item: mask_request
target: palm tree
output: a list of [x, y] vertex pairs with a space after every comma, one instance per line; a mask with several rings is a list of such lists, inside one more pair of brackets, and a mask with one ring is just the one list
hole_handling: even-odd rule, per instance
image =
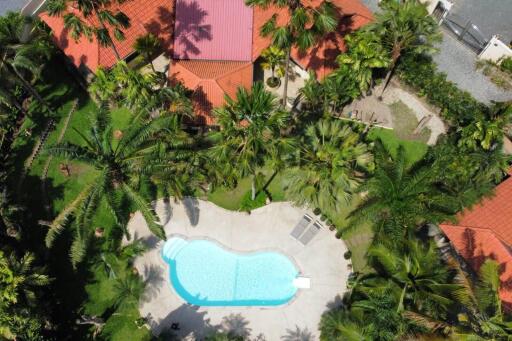
[[390, 56], [391, 61], [388, 67], [389, 69], [385, 79], [381, 97], [384, 92], [395, 69], [401, 57], [405, 53], [422, 53], [435, 51], [433, 44], [441, 39], [437, 22], [429, 15], [425, 5], [418, 0], [405, 0], [401, 1], [389, 0], [384, 0], [379, 4], [382, 9], [376, 16], [376, 22], [367, 27], [370, 32], [377, 35], [380, 38], [382, 46], [386, 49]]
[[41, 273], [42, 268], [34, 268], [33, 264], [35, 259], [33, 254], [29, 253], [24, 254], [19, 260], [13, 252], [7, 256], [0, 250], [0, 285], [1, 291], [0, 308], [20, 303], [27, 305], [34, 305], [36, 296], [34, 289], [38, 287], [45, 286], [49, 284], [51, 280], [47, 275]]
[[264, 69], [271, 70], [271, 77], [273, 84], [277, 83], [276, 78], [276, 73], [279, 78], [284, 76], [285, 72], [285, 62], [286, 54], [283, 50], [276, 46], [271, 46], [262, 51], [262, 57], [264, 61], [261, 65]]
[[[118, 0], [50, 0], [46, 6], [49, 16], [62, 16], [64, 21], [64, 27], [69, 30], [72, 38], [77, 41], [83, 37], [92, 41], [93, 36], [102, 47], [111, 47], [117, 60], [121, 60], [120, 54], [113, 40], [110, 32], [112, 32], [116, 40], [121, 41], [125, 39], [123, 30], [130, 27], [130, 19], [121, 11], [112, 11], [117, 5], [121, 5], [124, 1]], [[81, 15], [80, 17], [67, 9], [71, 7], [77, 9]]]
[[139, 300], [142, 296], [144, 292], [146, 283], [137, 275], [132, 274], [128, 274], [121, 278], [117, 278], [113, 286], [114, 295], [115, 299], [114, 306], [117, 309], [125, 307], [129, 307], [133, 306], [137, 307]]
[[146, 63], [150, 64], [152, 71], [156, 73], [153, 62], [152, 58], [161, 50], [161, 44], [159, 39], [154, 35], [150, 33], [146, 33], [148, 34], [141, 36], [137, 38], [133, 46], [135, 51], [140, 54]]
[[23, 210], [19, 205], [14, 204], [5, 187], [0, 186], [0, 227], [2, 232], [9, 236], [14, 237], [19, 237], [20, 227], [16, 220], [16, 216]]
[[133, 208], [141, 212], [150, 230], [161, 239], [165, 239], [165, 234], [156, 214], [143, 196], [138, 191], [138, 187], [161, 161], [151, 155], [158, 147], [155, 136], [169, 126], [172, 118], [168, 117], [163, 117], [149, 121], [134, 119], [119, 141], [112, 141], [113, 130], [110, 120], [110, 115], [103, 105], [98, 111], [96, 121], [88, 133], [84, 133], [79, 130], [74, 129], [82, 140], [82, 144], [62, 144], [49, 149], [51, 155], [63, 157], [69, 160], [82, 162], [95, 169], [95, 179], [83, 188], [81, 192], [64, 208], [51, 224], [46, 237], [46, 244], [50, 247], [53, 243], [55, 238], [64, 228], [70, 217], [74, 216], [74, 238], [70, 254], [72, 263], [76, 264], [83, 258], [89, 241], [93, 233], [91, 222], [101, 202], [104, 202], [119, 228], [123, 229], [126, 235], [126, 202]]
[[372, 85], [373, 77], [373, 69], [384, 68], [389, 66], [389, 60], [387, 55], [376, 36], [372, 32], [364, 31], [360, 31], [345, 37], [345, 41], [348, 47], [348, 52], [341, 54], [336, 58], [339, 65], [348, 65], [350, 68], [350, 72], [353, 73], [358, 83], [361, 93], [365, 94]]
[[421, 162], [409, 165], [404, 147], [401, 145], [397, 148], [395, 156], [379, 139], [375, 143], [375, 172], [370, 180], [360, 187], [360, 192], [364, 193], [362, 202], [349, 216], [349, 223], [346, 230], [350, 230], [355, 228], [365, 221], [370, 222], [377, 236], [386, 236], [387, 240], [400, 240], [419, 226], [428, 222], [438, 222], [446, 219], [450, 219], [455, 212], [456, 206], [447, 193], [441, 190], [431, 165]]
[[341, 308], [331, 310], [325, 313], [322, 317], [319, 328], [321, 332], [320, 339], [322, 341], [335, 341], [339, 340], [348, 341], [369, 341], [373, 340], [369, 334], [368, 329], [368, 321], [362, 321], [355, 316], [352, 316], [349, 310]]
[[401, 312], [408, 310], [423, 314], [438, 319], [446, 315], [450, 308], [457, 302], [466, 298], [463, 286], [453, 282], [457, 272], [442, 262], [437, 248], [432, 242], [424, 243], [416, 239], [404, 240], [400, 248], [390, 248], [381, 244], [372, 246], [367, 253], [368, 260], [375, 272], [368, 275], [363, 275], [358, 284], [364, 291], [373, 290], [391, 290], [396, 299], [396, 311]]
[[315, 40], [319, 37], [335, 30], [338, 25], [338, 20], [336, 16], [336, 10], [330, 1], [324, 1], [316, 8], [307, 6], [300, 0], [245, 0], [246, 4], [250, 6], [259, 6], [265, 8], [273, 5], [280, 9], [288, 11], [289, 19], [285, 25], [281, 26], [278, 23], [279, 14], [274, 14], [271, 19], [264, 24], [261, 28], [260, 34], [264, 37], [272, 37], [272, 44], [278, 47], [286, 52], [285, 75], [283, 90], [282, 106], [286, 106], [290, 65], [291, 55], [291, 51], [295, 46], [300, 52], [305, 52], [315, 44]]
[[215, 144], [210, 151], [211, 156], [225, 171], [223, 175], [237, 174], [238, 177], [252, 176], [252, 201], [256, 196], [256, 177], [257, 169], [263, 166], [267, 160], [277, 157], [284, 146], [288, 145], [290, 141], [281, 137], [280, 131], [287, 126], [289, 115], [286, 111], [279, 110], [275, 95], [265, 90], [262, 82], [257, 82], [250, 92], [241, 87], [238, 89], [235, 100], [226, 95], [226, 105], [214, 111], [218, 123], [221, 128], [219, 132], [212, 136]]
[[372, 157], [367, 144], [361, 141], [360, 135], [356, 133], [347, 125], [338, 120], [324, 119], [307, 127], [304, 137], [301, 141], [297, 165], [288, 172], [289, 182], [287, 186], [287, 195], [299, 205], [309, 204], [313, 207], [317, 207], [325, 211], [339, 212], [342, 204], [350, 202], [352, 194], [360, 184], [367, 169], [371, 165]]
[[[0, 72], [5, 69], [5, 73], [12, 76], [14, 81], [22, 85], [22, 87], [42, 104], [49, 108], [48, 104], [42, 97], [31, 83], [32, 80], [39, 77], [43, 63], [49, 59], [52, 49], [48, 35], [32, 18], [26, 17], [19, 13], [10, 12], [5, 16], [0, 18]], [[2, 95], [9, 97], [9, 103], [13, 105], [24, 112], [20, 104], [18, 104], [12, 92], [5, 91]]]

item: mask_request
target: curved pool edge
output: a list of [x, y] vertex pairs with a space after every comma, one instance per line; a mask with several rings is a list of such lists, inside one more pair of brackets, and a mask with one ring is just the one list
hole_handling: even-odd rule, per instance
[[303, 276], [303, 272], [301, 267], [295, 259], [279, 248], [268, 247], [270, 248], [259, 248], [256, 250], [238, 250], [230, 247], [213, 238], [206, 236], [195, 236], [191, 237], [180, 233], [172, 233], [167, 236], [165, 241], [161, 240], [157, 246], [159, 257], [159, 262], [166, 267], [167, 280], [165, 281], [172, 292], [181, 302], [188, 305], [198, 307], [206, 307], [210, 309], [225, 309], [226, 307], [235, 308], [270, 309], [278, 309], [286, 307], [294, 303], [297, 299], [301, 297], [303, 291], [309, 289], [297, 288], [295, 294], [290, 299], [283, 303], [278, 305], [199, 305], [191, 303], [184, 299], [171, 282], [172, 272], [170, 265], [164, 258], [162, 252], [166, 241], [173, 238], [179, 238], [186, 241], [203, 240], [209, 241], [214, 243], [225, 251], [240, 254], [249, 254], [269, 252], [276, 252], [287, 258], [297, 270], [297, 276]]

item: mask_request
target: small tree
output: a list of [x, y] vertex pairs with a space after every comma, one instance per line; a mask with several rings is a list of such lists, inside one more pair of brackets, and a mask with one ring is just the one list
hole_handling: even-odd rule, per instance
[[265, 70], [271, 70], [272, 77], [267, 81], [268, 86], [275, 87], [278, 83], [278, 78], [283, 77], [285, 73], [285, 66], [286, 54], [283, 50], [276, 46], [273, 45], [266, 49], [262, 53], [262, 57], [264, 61], [261, 65]]
[[138, 37], [135, 42], [133, 47], [135, 51], [139, 54], [146, 63], [150, 64], [153, 72], [156, 72], [153, 62], [152, 58], [161, 50], [161, 45], [160, 40], [156, 36], [149, 32], [148, 34]]

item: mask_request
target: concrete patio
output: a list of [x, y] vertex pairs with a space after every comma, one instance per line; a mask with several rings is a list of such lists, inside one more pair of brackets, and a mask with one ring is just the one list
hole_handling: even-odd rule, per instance
[[181, 340], [198, 340], [214, 330], [223, 331], [231, 331], [250, 340], [318, 340], [319, 336], [318, 325], [323, 312], [340, 303], [349, 274], [349, 262], [342, 257], [347, 250], [343, 242], [335, 238], [334, 233], [324, 228], [305, 246], [290, 236], [290, 232], [301, 218], [305, 211], [288, 203], [274, 203], [253, 211], [249, 214], [225, 210], [209, 202], [195, 199], [187, 199], [182, 202], [166, 203], [160, 200], [156, 206], [156, 210], [164, 224], [167, 237], [177, 234], [193, 238], [210, 238], [235, 251], [246, 252], [262, 250], [272, 250], [280, 252], [291, 258], [299, 268], [301, 275], [311, 278], [311, 289], [299, 289], [295, 297], [287, 304], [275, 307], [202, 307], [190, 305], [176, 294], [170, 282], [168, 266], [159, 255], [163, 244], [149, 232], [140, 213], [136, 213], [128, 225], [134, 239], [142, 239], [148, 247], [148, 251], [142, 256], [136, 259], [135, 266], [147, 282], [147, 289], [140, 306], [141, 315], [148, 318], [152, 331], [156, 335], [170, 330], [172, 324], [179, 323], [179, 330], [174, 331]]

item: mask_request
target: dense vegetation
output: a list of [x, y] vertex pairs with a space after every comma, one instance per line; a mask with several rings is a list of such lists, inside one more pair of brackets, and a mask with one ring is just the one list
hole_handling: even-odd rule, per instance
[[[189, 129], [192, 110], [189, 89], [170, 83], [149, 64], [160, 45], [153, 35], [139, 38], [135, 47], [147, 67], [144, 73], [121, 61], [110, 70], [100, 69], [85, 93], [63, 66], [63, 57], [53, 49], [47, 31], [39, 22], [32, 26], [28, 38], [24, 34], [28, 19], [14, 13], [0, 19], [0, 144], [2, 160], [0, 171], [0, 338], [12, 340], [50, 340], [79, 339], [149, 340], [148, 320], [138, 314], [138, 303], [144, 292], [144, 282], [133, 266], [134, 259], [146, 251], [140, 242], [132, 241], [126, 226], [132, 213], [139, 210], [157, 238], [166, 238], [151, 202], [160, 198], [207, 197], [229, 208], [250, 210], [264, 205], [267, 200], [289, 200], [322, 213], [323, 219], [345, 238], [365, 232], [373, 236], [369, 250], [362, 249], [367, 265], [356, 268], [342, 306], [325, 313], [320, 326], [322, 340], [390, 340], [436, 336], [457, 339], [510, 339], [512, 327], [498, 297], [499, 280], [497, 263], [486, 261], [478, 274], [468, 273], [449, 252], [441, 252], [428, 232], [436, 224], [453, 218], [456, 212], [475, 203], [502, 179], [509, 160], [502, 152], [502, 138], [512, 116], [510, 103], [481, 104], [439, 74], [427, 53], [440, 35], [424, 6], [413, 0], [399, 2], [382, 0], [383, 11], [375, 22], [346, 38], [348, 50], [337, 58], [339, 68], [320, 82], [312, 74], [290, 111], [258, 82], [250, 89], [241, 89], [220, 108], [213, 110], [219, 128], [205, 132]], [[414, 149], [394, 136], [361, 122], [334, 119], [346, 104], [359, 97], [372, 95], [379, 83], [383, 91], [393, 73], [439, 109], [450, 130], [434, 147]], [[271, 36], [274, 44], [264, 57], [275, 78], [284, 76], [286, 83], [291, 47], [307, 50], [315, 40], [336, 27], [328, 1], [315, 12], [298, 1], [247, 1], [251, 6], [279, 5], [292, 13], [286, 26], [277, 26], [275, 17], [265, 24], [262, 34]], [[120, 39], [129, 22], [122, 13], [109, 13], [105, 2], [83, 1], [78, 9], [87, 16], [106, 18], [111, 28], [88, 26], [74, 16], [66, 16], [66, 25], [75, 36], [94, 35], [117, 54], [109, 33]], [[66, 1], [51, 1], [52, 15], [61, 15]], [[217, 333], [210, 340], [242, 340], [236, 335]]]

